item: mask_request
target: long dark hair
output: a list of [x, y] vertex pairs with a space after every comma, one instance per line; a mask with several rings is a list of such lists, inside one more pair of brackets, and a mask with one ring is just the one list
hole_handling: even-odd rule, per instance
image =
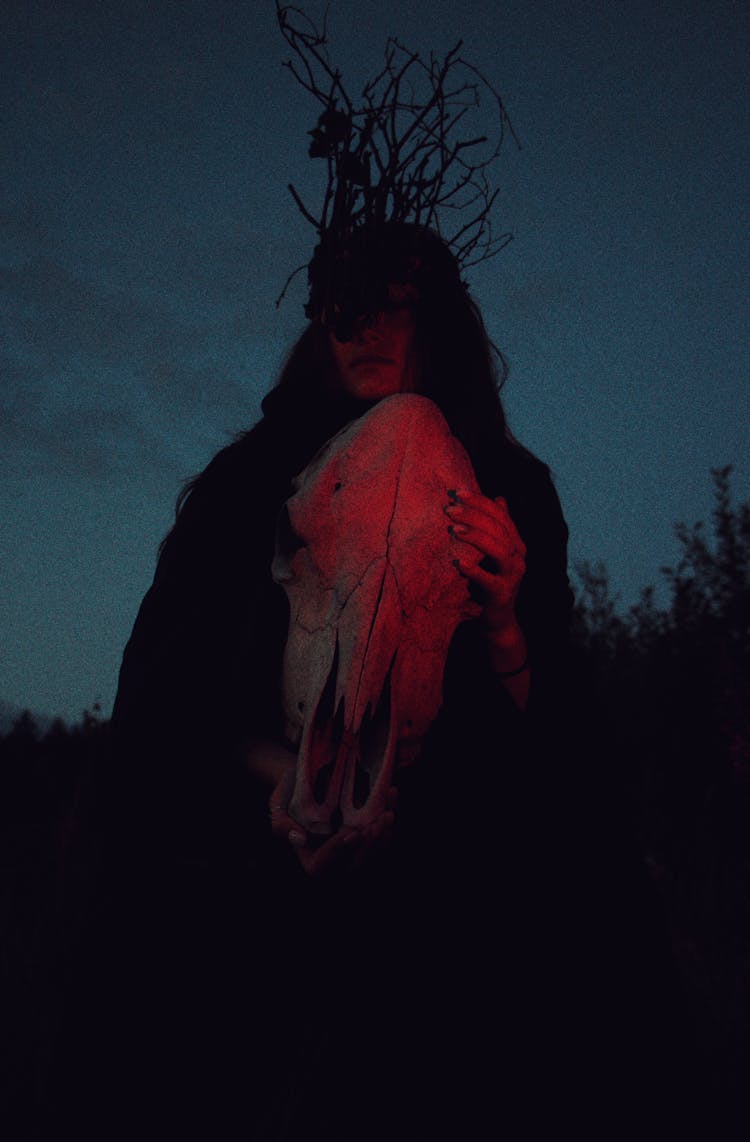
[[[546, 467], [512, 435], [499, 394], [508, 376], [508, 366], [501, 352], [488, 336], [480, 310], [459, 277], [453, 255], [437, 234], [423, 227], [401, 227], [418, 236], [421, 261], [418, 302], [415, 310], [417, 345], [421, 368], [421, 392], [438, 404], [451, 429], [467, 450], [481, 488], [489, 496], [501, 495], [523, 461]], [[264, 421], [275, 424], [281, 439], [304, 436], [308, 457], [348, 420], [366, 411], [369, 404], [346, 397], [341, 391], [327, 328], [318, 317], [311, 320], [288, 353], [277, 382], [262, 401]], [[217, 455], [205, 471], [184, 483], [176, 503], [176, 519], [190, 493], [216, 471], [225, 452], [251, 442], [261, 423], [238, 434], [234, 443]]]
[[[417, 346], [421, 369], [420, 392], [438, 404], [455, 436], [462, 442], [472, 461], [480, 486], [493, 495], [507, 467], [522, 457], [532, 461], [537, 459], [516, 440], [509, 428], [500, 395], [509, 371], [503, 354], [489, 338], [479, 307], [460, 279], [453, 255], [439, 236], [424, 227], [403, 226], [398, 229], [408, 232], [412, 250], [417, 235], [419, 256], [418, 285], [419, 299], [415, 308]], [[318, 318], [310, 323], [289, 353], [277, 383], [263, 402], [263, 412], [270, 417], [281, 407], [291, 413], [314, 410], [337, 394], [336, 370], [327, 330]]]

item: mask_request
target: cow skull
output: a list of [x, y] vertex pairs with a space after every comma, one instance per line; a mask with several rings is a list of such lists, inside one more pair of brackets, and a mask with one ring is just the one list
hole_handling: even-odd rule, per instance
[[450, 642], [459, 623], [480, 611], [453, 561], [459, 554], [478, 563], [481, 554], [449, 534], [445, 512], [450, 487], [479, 490], [468, 456], [434, 403], [418, 395], [400, 394], [380, 401], [373, 409], [333, 437], [294, 481], [294, 493], [280, 513], [272, 575], [285, 589], [290, 605], [289, 631], [284, 654], [283, 687], [287, 739], [298, 751], [295, 785], [288, 811], [308, 831], [325, 837], [344, 825], [362, 829], [384, 812], [396, 764], [412, 761], [442, 702], [442, 679]]

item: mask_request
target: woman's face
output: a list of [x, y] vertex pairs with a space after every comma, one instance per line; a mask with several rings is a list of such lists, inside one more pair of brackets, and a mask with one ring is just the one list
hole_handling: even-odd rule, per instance
[[329, 339], [338, 370], [341, 387], [350, 395], [366, 400], [378, 400], [397, 393], [417, 391], [419, 378], [416, 345], [416, 325], [413, 311], [409, 304], [413, 294], [409, 285], [392, 284], [388, 286], [389, 308], [357, 323], [350, 341], [342, 342], [330, 331]]

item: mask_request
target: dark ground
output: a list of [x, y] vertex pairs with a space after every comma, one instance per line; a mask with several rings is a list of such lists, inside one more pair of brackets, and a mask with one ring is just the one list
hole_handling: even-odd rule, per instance
[[[742, 1113], [750, 1063], [750, 878], [748, 874], [748, 809], [750, 805], [750, 773], [737, 764], [724, 784], [714, 782], [704, 796], [668, 819], [664, 815], [664, 789], [652, 791], [649, 812], [642, 815], [640, 843], [647, 868], [668, 921], [672, 950], [684, 996], [697, 1059], [697, 1076], [717, 1137], [731, 1137]], [[3, 806], [0, 863], [0, 923], [2, 927], [2, 1077], [6, 1113], [15, 1125], [3, 1136], [12, 1139], [32, 1138], [34, 1118], [44, 1084], [48, 1057], [60, 1009], [60, 983], [57, 962], [62, 941], [75, 940], [75, 918], [68, 917], [62, 931], [57, 906], [63, 853], [74, 815], [80, 776], [86, 766], [96, 763], [107, 729], [92, 719], [68, 734], [59, 727], [40, 742], [18, 730], [0, 743], [0, 802]], [[669, 773], [653, 765], [652, 781], [669, 784]]]

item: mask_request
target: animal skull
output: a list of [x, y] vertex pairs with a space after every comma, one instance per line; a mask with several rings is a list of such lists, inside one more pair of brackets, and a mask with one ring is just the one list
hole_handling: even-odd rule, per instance
[[294, 482], [295, 491], [280, 513], [272, 575], [289, 596], [290, 616], [283, 668], [283, 688], [287, 738], [298, 750], [295, 787], [288, 811], [308, 832], [326, 836], [344, 824], [362, 829], [383, 813], [397, 762], [412, 762], [442, 702], [442, 679], [450, 642], [460, 622], [480, 612], [453, 560], [459, 555], [479, 562], [479, 552], [451, 536], [443, 509], [449, 488], [479, 489], [468, 456], [434, 403], [418, 395], [398, 394], [380, 401], [372, 410], [331, 438]]

